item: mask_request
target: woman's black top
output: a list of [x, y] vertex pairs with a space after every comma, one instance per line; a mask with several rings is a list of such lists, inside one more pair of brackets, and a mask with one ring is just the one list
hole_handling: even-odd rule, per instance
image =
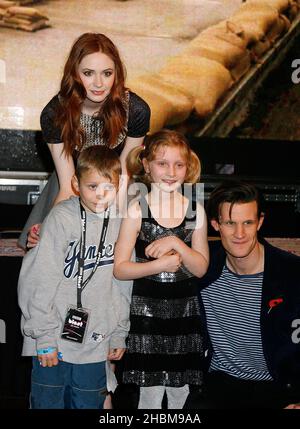
[[[150, 108], [146, 102], [136, 94], [128, 90], [125, 94], [124, 104], [127, 114], [127, 119], [124, 130], [120, 134], [114, 147], [112, 148], [118, 148], [118, 152], [122, 148], [127, 136], [135, 138], [143, 137], [149, 131], [150, 113]], [[42, 111], [40, 120], [41, 122], [41, 127], [44, 140], [47, 143], [55, 144], [62, 143], [61, 130], [55, 123], [56, 112], [59, 106], [59, 94], [58, 94], [52, 98]], [[85, 141], [84, 148], [94, 145], [104, 145], [105, 143], [101, 135], [103, 124], [102, 120], [86, 114], [81, 113], [80, 118], [80, 124], [85, 132]]]

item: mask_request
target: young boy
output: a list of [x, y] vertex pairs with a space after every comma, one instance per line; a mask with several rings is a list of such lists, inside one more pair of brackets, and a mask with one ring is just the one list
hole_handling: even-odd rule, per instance
[[119, 158], [115, 152], [103, 146], [92, 146], [80, 153], [72, 185], [80, 197], [73, 197], [56, 205], [43, 223], [39, 244], [27, 253], [23, 262], [18, 285], [19, 302], [22, 312], [22, 330], [24, 335], [23, 356], [33, 356], [31, 396], [31, 408], [102, 408], [106, 393], [106, 369], [108, 360], [120, 360], [125, 350], [125, 340], [129, 326], [130, 282], [118, 286], [113, 277], [114, 248], [118, 233], [121, 219], [116, 214], [116, 198], [121, 170]]

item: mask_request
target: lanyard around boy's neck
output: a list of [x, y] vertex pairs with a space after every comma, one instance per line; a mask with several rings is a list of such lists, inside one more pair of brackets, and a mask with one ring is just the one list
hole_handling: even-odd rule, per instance
[[83, 281], [84, 267], [84, 260], [86, 245], [86, 212], [80, 201], [81, 223], [82, 226], [81, 231], [81, 236], [79, 257], [78, 266], [77, 289], [77, 308], [82, 308], [81, 298], [82, 292], [95, 273], [101, 259], [103, 249], [108, 227], [109, 219], [109, 209], [107, 208], [104, 213], [104, 217], [102, 229], [97, 254], [96, 260], [91, 273], [85, 281]]

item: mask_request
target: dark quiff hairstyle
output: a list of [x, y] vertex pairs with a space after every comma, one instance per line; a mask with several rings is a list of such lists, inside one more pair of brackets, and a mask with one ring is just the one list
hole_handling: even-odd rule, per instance
[[120, 58], [119, 52], [113, 42], [103, 34], [99, 33], [85, 33], [77, 39], [72, 47], [65, 65], [59, 93], [60, 97], [60, 106], [56, 114], [56, 123], [62, 131], [61, 137], [64, 144], [64, 150], [67, 155], [73, 155], [75, 148], [81, 150], [85, 142], [85, 136], [83, 131], [80, 126], [80, 116], [82, 104], [86, 97], [86, 91], [82, 83], [78, 73], [78, 67], [83, 58], [90, 54], [100, 52], [106, 55], [114, 62], [115, 70], [115, 79], [109, 95], [101, 107], [99, 113], [99, 117], [103, 122], [103, 127], [102, 136], [108, 147], [113, 147], [116, 143], [117, 139], [119, 135], [125, 127], [127, 114], [124, 106], [125, 90], [125, 68]]
[[79, 155], [76, 166], [75, 174], [79, 182], [83, 174], [87, 172], [92, 169], [95, 169], [100, 175], [105, 177], [118, 186], [119, 184], [119, 179], [122, 171], [121, 168], [121, 163], [119, 158], [116, 152], [104, 146], [95, 145], [87, 148], [82, 151]]
[[182, 154], [186, 161], [187, 167], [185, 182], [193, 184], [197, 182], [200, 178], [201, 168], [200, 160], [194, 151], [190, 147], [188, 142], [184, 135], [175, 131], [167, 129], [163, 129], [145, 137], [143, 146], [139, 146], [131, 150], [127, 158], [127, 169], [129, 176], [134, 178], [137, 182], [139, 180], [148, 185], [151, 183], [151, 178], [145, 172], [142, 160], [146, 159], [149, 163], [155, 159], [157, 151], [161, 148], [168, 147], [175, 147], [180, 149]]
[[262, 193], [253, 185], [249, 183], [239, 181], [229, 180], [222, 183], [214, 189], [210, 195], [206, 208], [207, 215], [210, 220], [216, 220], [218, 223], [222, 204], [226, 202], [230, 203], [230, 207], [229, 214], [231, 218], [232, 209], [234, 204], [247, 203], [251, 202], [256, 201], [257, 205], [257, 212], [258, 220], [264, 213], [264, 199]]

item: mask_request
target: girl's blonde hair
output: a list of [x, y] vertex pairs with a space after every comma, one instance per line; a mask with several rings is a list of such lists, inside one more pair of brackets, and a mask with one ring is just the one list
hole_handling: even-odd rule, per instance
[[145, 158], [149, 163], [155, 159], [158, 150], [163, 147], [176, 147], [180, 149], [182, 154], [186, 161], [187, 167], [185, 182], [193, 184], [200, 180], [201, 166], [200, 161], [195, 152], [191, 149], [187, 140], [183, 134], [172, 130], [163, 129], [153, 134], [146, 136], [144, 142], [144, 146], [139, 146], [131, 150], [127, 158], [127, 169], [129, 176], [148, 185], [151, 183], [151, 179], [147, 173], [146, 175], [142, 161]]

